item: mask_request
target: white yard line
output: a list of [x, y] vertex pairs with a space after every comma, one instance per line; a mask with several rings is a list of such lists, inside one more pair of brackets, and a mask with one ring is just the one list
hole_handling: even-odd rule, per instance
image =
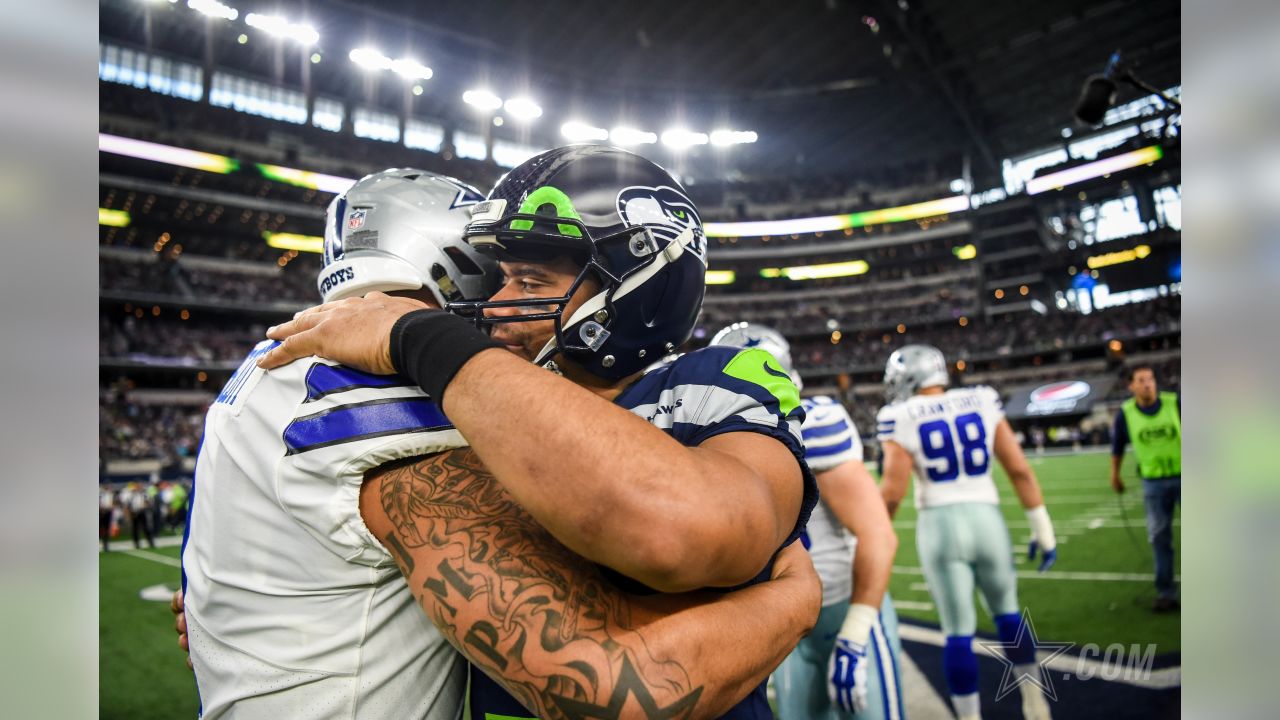
[[[1090, 520], [1069, 518], [1061, 521], [1054, 520], [1055, 530], [1069, 530], [1124, 529], [1127, 525], [1114, 513], [1110, 513], [1111, 517], [1095, 517]], [[1145, 532], [1145, 517], [1136, 517], [1130, 516], [1128, 525], [1132, 530]], [[1029, 525], [1026, 521], [1008, 520], [1005, 525], [1011, 530], [1029, 530]], [[898, 529], [914, 529], [917, 525], [916, 520], [898, 520], [893, 522], [893, 526]], [[1172, 526], [1180, 528], [1181, 524], [1180, 519], [1175, 519]]]
[[[1141, 582], [1154, 582], [1154, 574], [1134, 573], [1106, 572], [1048, 571], [1042, 573], [1034, 570], [1020, 570], [1016, 572], [1017, 579], [1039, 580], [1084, 581]], [[909, 575], [923, 575], [923, 569], [919, 567], [899, 566], [893, 566], [893, 572]], [[1180, 574], [1174, 579], [1180, 582]]]
[[177, 568], [181, 568], [181, 563], [178, 559], [146, 550], [132, 549], [120, 551], [123, 554], [171, 566]]
[[[1056, 506], [1067, 504], [1087, 504], [1098, 505], [1108, 497], [1115, 497], [1102, 494], [1091, 494], [1068, 498], [1054, 498], [1050, 495], [1045, 504], [1051, 509]], [[1020, 501], [1017, 497], [1003, 498], [1000, 504], [1005, 505], [1020, 506]], [[1127, 507], [1143, 508], [1143, 503], [1139, 500], [1124, 502]]]
[[[166, 535], [155, 538], [155, 547], [170, 547], [181, 546], [182, 542], [182, 536], [170, 536]], [[130, 548], [132, 544], [131, 538], [121, 537], [113, 539], [112, 543], [114, 548], [122, 550]], [[101, 542], [99, 542], [100, 553], [101, 551]]]

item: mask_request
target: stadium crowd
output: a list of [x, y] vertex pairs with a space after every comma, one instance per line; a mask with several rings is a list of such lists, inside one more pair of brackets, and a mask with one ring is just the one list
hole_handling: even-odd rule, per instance
[[[792, 353], [798, 369], [877, 369], [892, 350], [904, 344], [923, 342], [946, 348], [954, 359], [1001, 356], [1017, 351], [1050, 351], [1104, 343], [1114, 339], [1137, 339], [1179, 330], [1180, 295], [1111, 308], [1086, 315], [1057, 311], [1047, 314], [1009, 313], [986, 319], [965, 317], [966, 325], [948, 322], [962, 307], [963, 298], [918, 303], [868, 302], [839, 303], [799, 302], [778, 307], [777, 303], [707, 304], [700, 325], [705, 336], [732, 322], [744, 320], [781, 328], [794, 336], [804, 332], [822, 337], [794, 341]], [[100, 316], [100, 357], [123, 358], [136, 354], [167, 358], [231, 362], [239, 361], [265, 332], [265, 324], [197, 324], [141, 313], [117, 315], [104, 312]], [[838, 343], [832, 343], [826, 324], [835, 309], [860, 327], [888, 328], [883, 333], [866, 330], [850, 333], [850, 321], [837, 321], [844, 334]], [[903, 322], [903, 334], [885, 323]], [[928, 318], [946, 320], [945, 324], [923, 322]]]
[[[173, 258], [171, 247], [182, 246], [179, 255], [218, 258], [239, 262], [260, 263], [275, 263], [282, 255], [282, 251], [266, 244], [262, 238], [227, 232], [212, 234], [190, 231], [183, 228], [166, 247], [168, 251], [165, 257]], [[135, 225], [129, 228], [109, 228], [100, 233], [100, 246], [153, 251], [156, 238], [164, 231], [158, 228], [143, 228]]]
[[144, 312], [141, 318], [132, 313], [118, 315], [102, 312], [99, 323], [99, 355], [103, 358], [123, 358], [138, 356], [191, 360], [204, 362], [237, 361], [245, 356], [251, 347], [265, 335], [266, 326], [257, 324], [196, 325], [183, 321], [156, 317]]
[[152, 459], [169, 465], [196, 454], [203, 427], [205, 406], [139, 403], [128, 400], [126, 388], [116, 385], [100, 389], [99, 418], [99, 437], [100, 455], [103, 460], [127, 459], [131, 460]]
[[264, 276], [202, 267], [194, 270], [184, 266], [182, 260], [173, 261], [166, 259], [138, 262], [103, 256], [99, 264], [99, 282], [102, 290], [146, 293], [150, 295], [172, 296], [176, 299], [237, 301], [242, 303], [279, 302], [312, 304], [318, 301], [315, 278], [317, 268], [308, 262], [295, 267], [288, 267]]
[[880, 366], [894, 349], [906, 343], [925, 343], [945, 348], [952, 359], [1009, 355], [1016, 350], [1051, 351], [1121, 339], [1143, 338], [1164, 332], [1177, 332], [1180, 328], [1181, 296], [1175, 295], [1146, 302], [1119, 306], [1086, 315], [1066, 312], [1051, 312], [1045, 315], [1024, 312], [1003, 314], [986, 319], [967, 319], [966, 325], [928, 326], [917, 330], [904, 321], [904, 333], [889, 329], [878, 337], [870, 333], [860, 333], [834, 344], [827, 338], [793, 343], [792, 352], [797, 366], [803, 368], [872, 368]]

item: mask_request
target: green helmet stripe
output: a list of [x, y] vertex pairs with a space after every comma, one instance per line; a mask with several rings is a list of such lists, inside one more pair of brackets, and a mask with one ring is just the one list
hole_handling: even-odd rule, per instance
[[[538, 209], [544, 205], [550, 204], [555, 207], [557, 218], [569, 218], [581, 222], [581, 218], [570, 199], [564, 192], [553, 186], [547, 185], [538, 188], [528, 195], [517, 211], [521, 214], [537, 214]], [[557, 228], [561, 234], [576, 237], [581, 237], [581, 232], [576, 225], [558, 224]], [[532, 230], [534, 221], [526, 220], [513, 220], [510, 226], [512, 230], [527, 231]]]

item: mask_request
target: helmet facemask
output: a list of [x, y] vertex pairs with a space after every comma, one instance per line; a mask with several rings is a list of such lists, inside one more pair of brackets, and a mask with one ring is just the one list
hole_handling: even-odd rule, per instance
[[[676, 260], [692, 239], [692, 228], [663, 249], [647, 225], [630, 226], [596, 239], [587, 226], [576, 218], [525, 213], [504, 214], [505, 200], [491, 200], [477, 206], [463, 237], [476, 249], [499, 260], [541, 264], [566, 255], [581, 268], [565, 293], [555, 297], [449, 303], [449, 311], [470, 318], [478, 327], [489, 331], [498, 324], [552, 320], [553, 335], [533, 360], [537, 364], [545, 364], [562, 352], [581, 361], [590, 361], [609, 337], [618, 312], [615, 302]], [[598, 279], [602, 290], [586, 300], [567, 319], [564, 314], [576, 292], [590, 276]], [[545, 311], [505, 315], [485, 314], [488, 309], [549, 308]], [[607, 369], [615, 365], [611, 355], [599, 358], [600, 366]], [[616, 267], [627, 267], [626, 272], [616, 272]]]

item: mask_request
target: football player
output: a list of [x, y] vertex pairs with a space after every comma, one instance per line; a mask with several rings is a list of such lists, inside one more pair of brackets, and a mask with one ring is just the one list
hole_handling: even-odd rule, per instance
[[[882, 493], [891, 515], [897, 511], [913, 471], [916, 477], [917, 547], [930, 592], [938, 609], [945, 640], [944, 670], [953, 705], [961, 720], [981, 717], [977, 685], [978, 666], [971, 644], [977, 621], [973, 595], [976, 584], [993, 616], [1000, 637], [1017, 672], [1039, 678], [1034, 649], [1021, 633], [1010, 537], [999, 509], [999, 498], [991, 473], [991, 459], [996, 458], [1005, 470], [1026, 513], [1032, 535], [1028, 556], [1042, 555], [1038, 570], [1045, 571], [1056, 561], [1056, 537], [1038, 483], [1004, 415], [997, 392], [988, 386], [948, 389], [949, 377], [944, 355], [928, 345], [907, 345], [891, 354], [886, 366], [884, 382], [887, 405], [878, 412], [878, 435], [883, 453]], [[1050, 717], [1047, 703], [1035, 683], [1021, 683], [1024, 716], [1037, 720]]]
[[[374, 294], [319, 306], [268, 333], [283, 342], [259, 362], [269, 368], [312, 353], [381, 374], [400, 373], [441, 401], [445, 412], [512, 498], [570, 549], [609, 568], [616, 582], [638, 593], [732, 587], [765, 579], [774, 553], [797, 538], [817, 497], [814, 481], [803, 461], [800, 402], [794, 385], [769, 354], [756, 349], [705, 348], [645, 375], [644, 368], [685, 341], [692, 332], [705, 290], [706, 242], [696, 208], [674, 177], [648, 160], [616, 148], [580, 145], [548, 151], [511, 170], [476, 208], [464, 234], [472, 246], [498, 259], [504, 280], [501, 290], [487, 302], [451, 303], [462, 316], [423, 308], [411, 300]], [[528, 697], [507, 698], [482, 674], [472, 673], [472, 713], [527, 717]], [[763, 682], [725, 717], [767, 717], [770, 712]], [[573, 712], [590, 717], [606, 711], [601, 705], [578, 705]], [[493, 676], [501, 658], [473, 664]], [[430, 613], [437, 599], [429, 593], [419, 593]], [[499, 642], [523, 641], [500, 631]]]
[[[641, 598], [621, 593], [596, 568], [552, 539], [497, 483], [431, 398], [404, 378], [372, 375], [313, 357], [267, 373], [254, 363], [275, 345], [265, 341], [254, 350], [209, 409], [183, 552], [186, 615], [181, 616], [206, 716], [456, 718], [461, 712], [466, 668], [449, 643], [499, 678], [527, 704], [549, 717], [631, 696], [641, 700], [628, 711], [641, 718], [647, 703], [703, 715], [724, 710], [752, 691], [812, 623], [818, 593], [792, 552], [779, 555], [771, 582], [723, 595]], [[317, 283], [327, 301], [380, 289], [411, 294], [431, 305], [487, 295], [492, 262], [460, 240], [468, 209], [480, 196], [466, 185], [422, 171], [396, 169], [364, 178], [329, 206], [324, 268]], [[758, 618], [749, 637], [730, 629], [743, 616]]]
[[[900, 650], [896, 614], [887, 590], [898, 541], [877, 486], [863, 463], [863, 448], [857, 428], [842, 405], [830, 396], [815, 396], [801, 400], [806, 413], [802, 429], [807, 464], [815, 474], [821, 498], [806, 527], [809, 550], [823, 586], [823, 607], [815, 628], [788, 657], [774, 677], [780, 716], [786, 720], [823, 720], [827, 718], [891, 719], [904, 717], [898, 669]], [[792, 367], [789, 344], [779, 332], [761, 325], [741, 321], [718, 331], [709, 344], [760, 348], [771, 353], [798, 386], [802, 383]]]

